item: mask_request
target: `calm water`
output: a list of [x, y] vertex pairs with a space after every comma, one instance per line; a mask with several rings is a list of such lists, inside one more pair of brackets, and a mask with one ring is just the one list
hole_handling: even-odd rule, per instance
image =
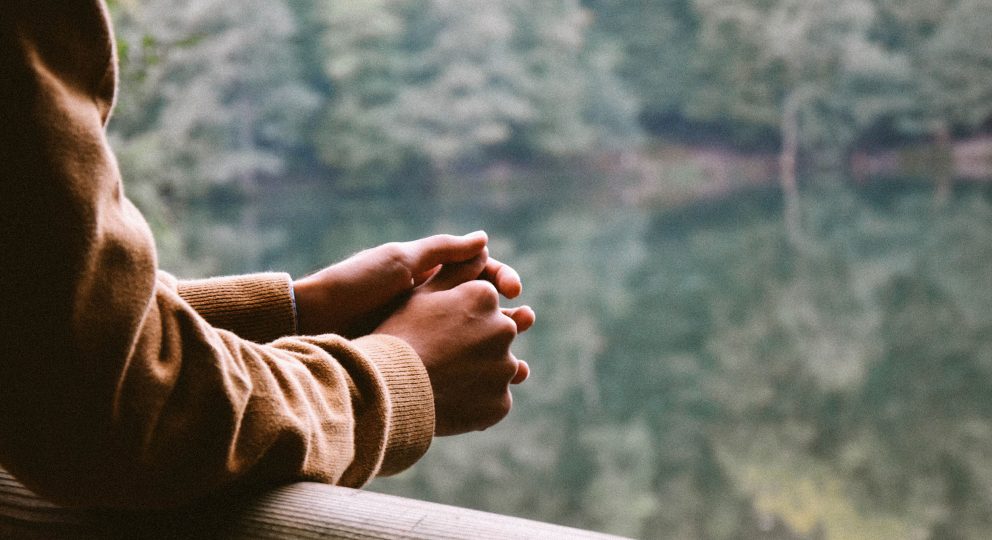
[[580, 183], [564, 175], [473, 184], [428, 196], [340, 196], [319, 185], [269, 188], [255, 203], [226, 210], [215, 200], [212, 211], [186, 223], [212, 223], [221, 230], [196, 247], [214, 255], [219, 272], [284, 269], [298, 276], [368, 246], [441, 232], [489, 231], [493, 255], [518, 268], [526, 283], [522, 301], [535, 307], [539, 323], [518, 341], [516, 353], [531, 363], [534, 376], [515, 391], [515, 408], [508, 420], [484, 433], [436, 441], [425, 460], [397, 478], [376, 480], [371, 489], [639, 537], [744, 538], [755, 537], [910, 538], [942, 525], [966, 535], [992, 532], [992, 298], [992, 206], [983, 192], [964, 193], [945, 208], [936, 208], [927, 191], [821, 193], [808, 197], [803, 210], [811, 245], [801, 253], [787, 243], [774, 190], [739, 193], [720, 200], [663, 210], [619, 203], [592, 182]]

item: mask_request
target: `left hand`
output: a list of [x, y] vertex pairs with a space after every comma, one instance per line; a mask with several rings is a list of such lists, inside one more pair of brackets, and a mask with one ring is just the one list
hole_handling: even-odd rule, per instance
[[[487, 252], [488, 236], [480, 231], [463, 236], [438, 235], [408, 242], [394, 242], [363, 251], [341, 262], [294, 282], [299, 332], [305, 335], [333, 333], [352, 338], [370, 333], [386, 318], [413, 289], [431, 278], [442, 266], [465, 262]], [[491, 282], [504, 297], [513, 298], [520, 294], [522, 287], [519, 275], [510, 267], [494, 259], [488, 258], [479, 278]]]
[[434, 398], [435, 414], [435, 436], [451, 435], [484, 429], [498, 422], [509, 413], [512, 403], [510, 385], [522, 382], [529, 375], [529, 366], [510, 351], [513, 340], [534, 323], [534, 311], [526, 306], [509, 310], [499, 305], [499, 292], [493, 284], [476, 278], [484, 272], [489, 259], [484, 253], [466, 263], [446, 265], [429, 280], [414, 290], [408, 297], [374, 332], [398, 336], [416, 351], [428, 374]]

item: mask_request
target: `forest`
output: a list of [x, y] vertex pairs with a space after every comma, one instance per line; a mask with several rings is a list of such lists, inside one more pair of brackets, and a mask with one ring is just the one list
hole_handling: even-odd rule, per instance
[[732, 539], [959, 539], [992, 537], [992, 31], [992, 7], [987, 0], [256, 0], [111, 0], [121, 67], [120, 96], [108, 130], [125, 179], [125, 190], [153, 226], [162, 267], [184, 278], [279, 269], [300, 277], [366, 247], [441, 232], [489, 231], [493, 255], [517, 268], [539, 322], [518, 340], [515, 353], [532, 365], [532, 378], [514, 391], [514, 410], [504, 422], [482, 433], [436, 440], [425, 459], [399, 476], [373, 481], [369, 489], [639, 538]]

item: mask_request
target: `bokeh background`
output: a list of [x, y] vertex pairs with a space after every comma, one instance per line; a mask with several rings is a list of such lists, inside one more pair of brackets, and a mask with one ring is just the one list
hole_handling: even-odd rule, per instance
[[374, 490], [643, 538], [942, 538], [992, 537], [992, 5], [986, 0], [118, 0], [111, 2], [118, 33], [122, 92], [110, 130], [130, 194], [155, 228], [162, 267], [184, 278], [277, 269], [299, 277], [366, 247], [441, 232], [489, 231], [494, 255], [519, 269], [540, 322], [516, 345], [534, 376], [515, 391], [515, 409], [505, 422], [483, 433], [437, 441], [424, 461], [396, 478], [376, 480]]

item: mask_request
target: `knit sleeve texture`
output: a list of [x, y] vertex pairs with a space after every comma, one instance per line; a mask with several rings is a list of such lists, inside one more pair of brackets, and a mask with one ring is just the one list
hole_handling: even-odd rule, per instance
[[66, 505], [120, 508], [173, 507], [228, 489], [306, 479], [359, 487], [376, 475], [400, 471], [416, 461], [430, 445], [434, 423], [431, 387], [421, 361], [405, 341], [377, 334], [352, 341], [336, 336], [294, 336], [287, 277], [274, 275], [184, 285], [158, 271], [154, 243], [145, 220], [124, 194], [119, 171], [104, 134], [116, 94], [116, 55], [107, 11], [101, 0], [6, 0], [0, 8], [0, 464], [35, 492]]
[[264, 343], [296, 333], [296, 313], [291, 291], [292, 284], [289, 275], [284, 273], [262, 273], [240, 276], [219, 277], [199, 280], [185, 280], [176, 282], [177, 291], [183, 299], [213, 326], [229, 330], [248, 340]]

